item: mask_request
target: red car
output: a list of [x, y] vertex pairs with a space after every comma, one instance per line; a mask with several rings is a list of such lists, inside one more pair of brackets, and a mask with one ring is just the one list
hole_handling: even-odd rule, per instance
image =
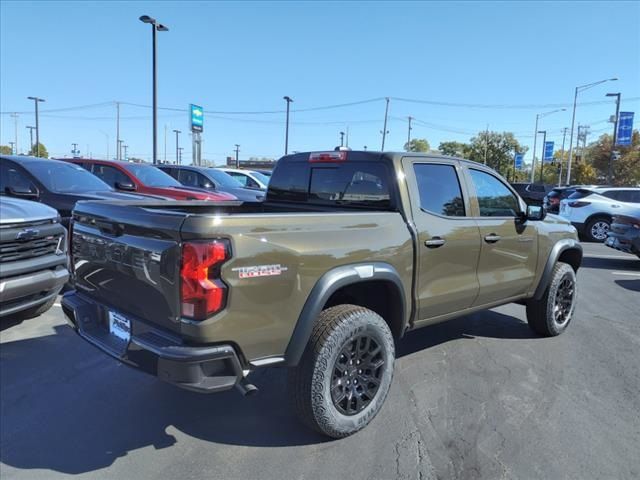
[[61, 159], [81, 166], [95, 175], [118, 191], [131, 192], [162, 196], [178, 200], [202, 200], [221, 201], [236, 200], [236, 197], [230, 194], [221, 192], [211, 192], [201, 189], [184, 186], [172, 177], [152, 165], [117, 161], [77, 158], [71, 159]]

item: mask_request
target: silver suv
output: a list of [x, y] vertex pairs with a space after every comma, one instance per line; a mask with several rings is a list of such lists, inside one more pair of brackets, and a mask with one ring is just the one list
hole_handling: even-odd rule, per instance
[[559, 214], [571, 222], [586, 239], [597, 242], [603, 242], [607, 237], [613, 215], [640, 215], [640, 188], [628, 187], [598, 187], [594, 188], [580, 188], [567, 198], [561, 201]]

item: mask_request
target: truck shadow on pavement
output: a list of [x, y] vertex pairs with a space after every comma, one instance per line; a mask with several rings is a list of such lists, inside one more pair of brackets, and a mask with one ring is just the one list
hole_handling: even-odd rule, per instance
[[[216, 455], [215, 444], [261, 447], [297, 446], [322, 443], [329, 441], [300, 424], [289, 408], [285, 369], [274, 369], [255, 372], [251, 378], [261, 391], [254, 397], [242, 398], [236, 390], [208, 396], [181, 390], [122, 365], [86, 344], [65, 326], [57, 325], [54, 334], [3, 343], [0, 350], [0, 409], [2, 413], [0, 428], [0, 462], [18, 469], [44, 469], [70, 474], [86, 473], [109, 467], [119, 458], [141, 449], [146, 450], [136, 454], [145, 462], [152, 462], [157, 450], [169, 449], [165, 455], [183, 456], [186, 437], [193, 437], [213, 445], [201, 447], [211, 455]], [[399, 357], [456, 339], [478, 336], [512, 339], [536, 338], [520, 319], [492, 311], [488, 311], [423, 329], [408, 335], [399, 345]]]

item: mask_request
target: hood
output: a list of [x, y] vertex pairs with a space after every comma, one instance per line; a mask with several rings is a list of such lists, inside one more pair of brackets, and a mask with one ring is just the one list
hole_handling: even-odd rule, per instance
[[225, 191], [235, 196], [238, 200], [245, 202], [250, 202], [263, 201], [266, 196], [266, 191], [262, 190], [243, 188], [226, 188]]
[[161, 187], [168, 192], [178, 192], [187, 196], [192, 196], [199, 200], [225, 201], [228, 200], [236, 200], [236, 198], [233, 194], [224, 192], [214, 192], [204, 189], [186, 186], [177, 186], [173, 187]]
[[128, 200], [133, 201], [145, 199], [154, 198], [155, 197], [150, 196], [132, 193], [126, 193], [114, 191], [97, 191], [93, 192], [82, 192], [70, 194], [80, 200]]
[[548, 212], [544, 219], [544, 222], [552, 224], [560, 224], [569, 225], [572, 223], [571, 222], [562, 217], [557, 214], [549, 213]]
[[3, 196], [0, 197], [0, 224], [11, 224], [29, 222], [33, 222], [52, 219], [56, 219], [59, 213], [54, 209], [41, 203], [32, 201]]

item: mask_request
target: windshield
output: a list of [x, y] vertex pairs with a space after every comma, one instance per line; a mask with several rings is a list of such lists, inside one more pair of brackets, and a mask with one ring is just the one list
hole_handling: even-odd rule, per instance
[[259, 172], [253, 170], [252, 175], [265, 185], [268, 185], [270, 181], [270, 177], [267, 176]]
[[130, 172], [143, 184], [154, 187], [168, 187], [181, 186], [181, 184], [171, 176], [157, 168], [150, 165], [132, 164], [123, 164], [124, 168]]
[[231, 188], [242, 188], [243, 186], [242, 184], [225, 172], [218, 169], [212, 168], [207, 168], [206, 172], [213, 180], [219, 184], [224, 187]]
[[73, 193], [103, 191], [112, 191], [113, 189], [104, 182], [80, 166], [68, 163], [53, 161], [42, 161], [44, 162], [31, 163], [24, 165], [49, 191], [56, 193]]

